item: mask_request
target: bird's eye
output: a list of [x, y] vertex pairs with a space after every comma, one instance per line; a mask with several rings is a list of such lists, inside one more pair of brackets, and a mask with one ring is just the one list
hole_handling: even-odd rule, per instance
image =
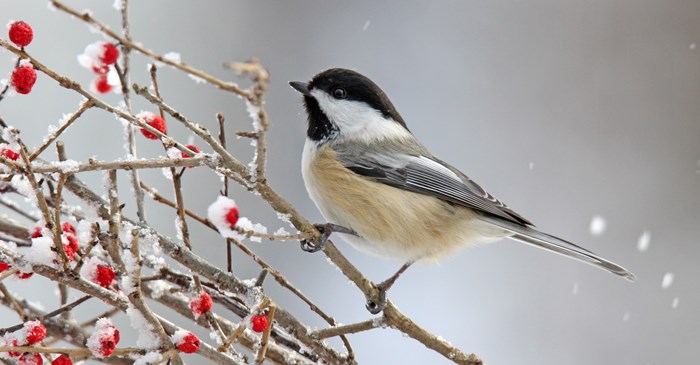
[[333, 90], [333, 96], [338, 99], [342, 99], [346, 98], [346, 91], [342, 88], [337, 88]]

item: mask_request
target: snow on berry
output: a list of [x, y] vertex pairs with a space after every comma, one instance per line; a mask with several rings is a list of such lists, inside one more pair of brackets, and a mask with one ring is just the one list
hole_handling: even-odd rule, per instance
[[25, 323], [23, 328], [23, 332], [25, 336], [26, 340], [29, 345], [32, 345], [42, 341], [46, 337], [47, 331], [44, 325], [40, 321], [36, 320], [34, 321], [30, 321]]
[[[55, 247], [53, 240], [48, 237], [40, 236], [31, 240], [32, 243], [25, 255], [25, 259], [30, 263], [44, 265], [54, 267], [54, 263], [56, 262], [57, 258], [56, 252], [54, 251]], [[64, 244], [64, 249], [66, 248], [67, 244]]]
[[[195, 145], [191, 144], [189, 144], [185, 146], [196, 154], [201, 153], [201, 149]], [[184, 158], [190, 158], [190, 156], [184, 152], [181, 152], [181, 157]], [[194, 166], [188, 166], [188, 168], [192, 168]]]
[[16, 273], [15, 272], [15, 277], [21, 280], [25, 280], [30, 278], [33, 276], [33, 272], [29, 272], [21, 270]]
[[92, 256], [83, 266], [80, 273], [82, 276], [94, 283], [103, 287], [108, 287], [114, 279], [116, 275], [111, 267], [105, 262], [96, 256]]
[[[164, 134], [167, 134], [167, 128], [165, 120], [161, 117], [151, 112], [142, 112], [137, 115], [137, 117], [142, 119], [150, 126], [154, 128]], [[160, 139], [160, 137], [147, 130], [142, 128], [141, 131], [144, 136], [149, 139], [155, 140]]]
[[64, 354], [61, 355], [52, 361], [51, 365], [73, 365], [73, 363], [70, 357]]
[[[46, 265], [50, 265], [57, 262], [54, 250], [54, 244], [52, 240], [44, 237], [44, 231], [42, 225], [34, 227], [31, 234], [32, 242], [32, 246], [29, 251], [31, 255], [35, 259], [28, 259], [32, 262]], [[74, 260], [74, 254], [78, 252], [79, 248], [79, 245], [76, 234], [77, 232], [71, 223], [65, 221], [62, 225], [63, 234], [60, 236], [67, 256], [70, 260]], [[35, 243], [33, 240], [43, 238]]]
[[264, 331], [268, 326], [268, 321], [266, 316], [264, 315], [256, 315], [251, 318], [252, 328], [252, 330], [259, 333]]
[[106, 74], [102, 74], [93, 79], [91, 86], [91, 90], [98, 93], [103, 94], [109, 93], [113, 88], [113, 86], [109, 84], [108, 79]]
[[8, 159], [15, 161], [20, 157], [20, 154], [11, 149], [7, 144], [3, 143], [1, 144], [0, 145], [0, 155]]
[[30, 93], [36, 81], [37, 77], [36, 72], [30, 64], [25, 63], [20, 65], [12, 71], [11, 80], [11, 84], [14, 89], [20, 94], [26, 94]]
[[80, 65], [98, 74], [105, 74], [109, 70], [109, 66], [115, 63], [119, 55], [118, 49], [111, 43], [103, 41], [100, 41], [87, 45], [83, 54], [78, 55], [78, 61]]
[[234, 200], [224, 196], [219, 196], [216, 201], [209, 206], [207, 212], [209, 221], [216, 226], [222, 236], [227, 237], [234, 237], [232, 236], [238, 232], [232, 231], [238, 222], [239, 216], [239, 210]]
[[99, 358], [107, 357], [113, 353], [120, 339], [118, 330], [114, 326], [111, 320], [107, 318], [101, 318], [96, 322], [94, 330], [88, 339], [86, 345], [93, 355]]
[[186, 330], [182, 329], [178, 329], [171, 337], [171, 341], [176, 345], [179, 350], [185, 353], [193, 353], [197, 351], [200, 347], [200, 341], [198, 337], [192, 333]]
[[197, 294], [193, 297], [192, 297], [190, 301], [189, 306], [196, 319], [203, 314], [209, 312], [212, 308], [212, 303], [213, 305], [212, 299], [206, 291], [203, 290]]
[[24, 353], [17, 361], [17, 365], [42, 365], [43, 363], [43, 359], [40, 353]]
[[9, 269], [10, 266], [7, 263], [0, 261], [0, 273], [1, 273]]
[[27, 23], [23, 21], [15, 21], [9, 24], [9, 36], [10, 40], [18, 46], [24, 47], [30, 44], [33, 39], [33, 30], [31, 26]]

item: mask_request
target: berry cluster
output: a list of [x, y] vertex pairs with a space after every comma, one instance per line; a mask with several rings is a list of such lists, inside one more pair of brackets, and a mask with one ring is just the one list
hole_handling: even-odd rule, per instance
[[[0, 337], [0, 345], [15, 347], [22, 346], [32, 346], [39, 343], [45, 339], [47, 332], [46, 328], [39, 320], [25, 322], [22, 328], [15, 333], [11, 333]], [[37, 353], [33, 353], [29, 352], [25, 353], [15, 352], [8, 352], [9, 357], [16, 359], [18, 365], [39, 365], [43, 364], [43, 359], [41, 355]]]
[[[11, 76], [10, 85], [20, 94], [29, 94], [31, 91], [37, 79], [37, 74], [30, 62], [20, 61], [12, 72]], [[12, 42], [23, 49], [33, 41], [33, 31], [31, 26], [25, 22], [21, 21], [14, 21], [9, 24], [9, 37]]]
[[119, 57], [119, 51], [115, 45], [111, 43], [103, 41], [99, 41], [88, 45], [85, 49], [84, 53], [78, 56], [78, 61], [80, 65], [90, 70], [97, 75], [91, 84], [91, 89], [95, 92], [102, 94], [109, 93], [119, 82], [114, 65]]

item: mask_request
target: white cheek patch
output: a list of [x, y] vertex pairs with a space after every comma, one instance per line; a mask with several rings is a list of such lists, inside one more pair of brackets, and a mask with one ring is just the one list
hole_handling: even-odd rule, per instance
[[366, 104], [361, 102], [349, 100], [340, 100], [333, 98], [322, 90], [314, 89], [310, 93], [318, 102], [320, 107], [329, 120], [338, 127], [341, 138], [351, 139], [369, 142], [383, 139], [406, 138], [412, 136], [403, 126], [389, 118], [386, 118], [378, 111]]

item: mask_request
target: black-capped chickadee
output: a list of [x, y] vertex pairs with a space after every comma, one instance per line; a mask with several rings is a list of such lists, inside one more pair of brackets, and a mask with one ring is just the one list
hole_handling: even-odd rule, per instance
[[[506, 237], [573, 258], [591, 264], [632, 281], [635, 276], [622, 267], [570, 242], [537, 230], [532, 223], [491, 195], [459, 170], [434, 156], [417, 140], [384, 92], [370, 79], [352, 70], [333, 68], [320, 73], [309, 82], [290, 82], [291, 86], [302, 94], [308, 117], [307, 137], [302, 158], [302, 172], [307, 191], [329, 224], [319, 225], [324, 235], [315, 249], [320, 249], [331, 232], [336, 232], [358, 249], [377, 255], [407, 261], [398, 273], [377, 286], [384, 293], [410, 264], [419, 260], [435, 260], [462, 247], [481, 242], [490, 242]], [[373, 303], [369, 308], [374, 314], [383, 309], [382, 303]]]

